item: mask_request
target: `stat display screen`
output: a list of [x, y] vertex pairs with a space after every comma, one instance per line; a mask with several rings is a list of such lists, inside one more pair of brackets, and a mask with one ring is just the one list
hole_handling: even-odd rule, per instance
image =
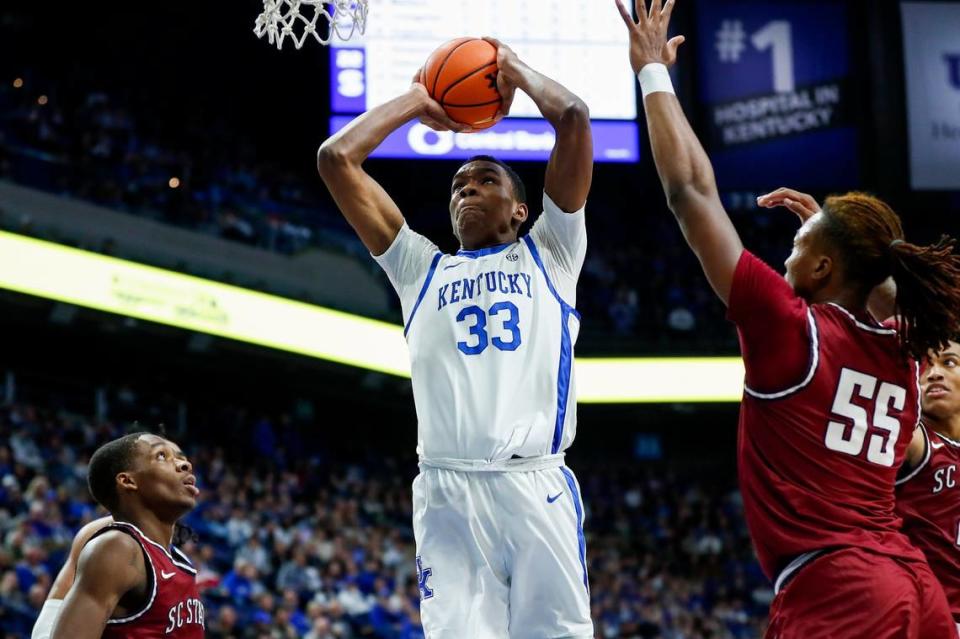
[[[568, 0], [485, 0], [390, 0], [372, 3], [365, 34], [347, 41], [334, 39], [330, 49], [332, 133], [352, 118], [407, 91], [414, 75], [435, 48], [456, 37], [492, 35], [510, 46], [528, 65], [561, 83], [582, 98], [590, 107], [594, 121], [595, 153], [597, 161], [634, 162], [640, 158], [637, 134], [637, 84], [628, 61], [627, 33], [615, 8]], [[504, 159], [547, 160], [552, 146], [552, 129], [542, 119], [533, 101], [519, 91], [508, 118], [488, 131], [468, 135], [425, 131], [422, 125], [410, 124], [390, 137], [374, 157], [463, 158], [481, 151], [495, 153]]]

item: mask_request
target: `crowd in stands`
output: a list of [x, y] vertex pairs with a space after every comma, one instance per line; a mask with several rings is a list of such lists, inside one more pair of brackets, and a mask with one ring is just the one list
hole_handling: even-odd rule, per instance
[[[423, 636], [419, 621], [419, 588], [412, 535], [410, 484], [416, 472], [415, 458], [370, 450], [367, 457], [329, 454], [304, 435], [317, 426], [289, 417], [269, 418], [238, 410], [224, 413], [219, 429], [205, 428], [203, 435], [172, 435], [190, 456], [202, 490], [201, 505], [183, 521], [188, 527], [184, 549], [194, 561], [206, 610], [207, 637], [342, 639], [360, 638], [413, 639]], [[729, 485], [704, 476], [677, 476], [662, 465], [624, 461], [577, 467], [586, 506], [586, 532], [593, 615], [598, 639], [742, 639], [759, 636], [771, 593], [753, 558], [731, 472]], [[0, 614], [3, 639], [26, 638], [78, 527], [100, 514], [84, 485], [88, 457], [99, 444], [129, 431], [120, 421], [96, 420], [47, 407], [13, 403], [0, 406]]]
[[[310, 181], [258, 158], [250, 142], [219, 124], [190, 131], [191, 144], [182, 146], [166, 139], [155, 121], [156, 111], [141, 116], [130, 102], [101, 91], [83, 91], [69, 85], [63, 88], [26, 75], [18, 89], [6, 79], [0, 84], [0, 177], [128, 212], [290, 255], [318, 245], [344, 250], [367, 259], [362, 246], [324, 194], [319, 178]], [[620, 195], [599, 187], [591, 197], [590, 249], [582, 275], [578, 305], [585, 319], [584, 334], [613, 336], [618, 340], [635, 340], [639, 349], [663, 351], [692, 351], [705, 346], [731, 351], [736, 348], [733, 332], [723, 320], [723, 309], [715, 298], [656, 192], [635, 211], [624, 210]], [[763, 232], [779, 214], [751, 211], [745, 232], [758, 225]], [[450, 234], [442, 219], [436, 228], [422, 229], [439, 242]], [[772, 234], [758, 232], [749, 245], [762, 253]], [[442, 200], [425, 206], [443, 206]]]
[[140, 215], [277, 252], [294, 255], [312, 245], [325, 245], [342, 240], [347, 228], [338, 214], [311, 197], [309, 185], [301, 184], [290, 172], [256, 161], [254, 148], [218, 127], [190, 131], [195, 143], [186, 145], [163, 139], [163, 128], [142, 120], [159, 115], [155, 111], [144, 117], [117, 97], [101, 91], [75, 91], [33, 79], [28, 74], [18, 89], [5, 80], [0, 93], [0, 175], [28, 185], [85, 200], [116, 210]]

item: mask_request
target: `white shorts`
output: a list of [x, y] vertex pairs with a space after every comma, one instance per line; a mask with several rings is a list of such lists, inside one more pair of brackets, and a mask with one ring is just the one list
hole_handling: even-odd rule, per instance
[[583, 531], [584, 512], [578, 484], [572, 472], [564, 467], [516, 472], [470, 472], [424, 467], [413, 483], [413, 525], [417, 546], [422, 622], [427, 639], [548, 639], [593, 637]]

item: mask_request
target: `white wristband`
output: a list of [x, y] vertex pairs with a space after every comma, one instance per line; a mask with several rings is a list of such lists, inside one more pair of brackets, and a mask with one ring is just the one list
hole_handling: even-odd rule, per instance
[[642, 68], [638, 75], [638, 79], [640, 83], [644, 100], [649, 94], [657, 92], [675, 93], [669, 73], [666, 66], [661, 63], [649, 63]]
[[47, 599], [44, 604], [32, 630], [31, 639], [50, 639], [64, 601], [61, 599]]

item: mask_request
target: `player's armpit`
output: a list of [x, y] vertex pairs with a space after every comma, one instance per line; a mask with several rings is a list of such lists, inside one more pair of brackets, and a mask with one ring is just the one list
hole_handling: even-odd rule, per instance
[[927, 452], [926, 448], [927, 446], [926, 439], [923, 433], [923, 429], [918, 427], [914, 431], [913, 436], [907, 448], [905, 460], [900, 470], [901, 476], [914, 469], [922, 463]]
[[110, 531], [90, 541], [80, 554], [75, 582], [68, 593], [52, 634], [52, 639], [96, 639], [101, 636], [108, 619], [112, 616], [119, 601], [126, 593], [146, 583], [146, 569], [141, 548], [133, 538], [122, 532]]

